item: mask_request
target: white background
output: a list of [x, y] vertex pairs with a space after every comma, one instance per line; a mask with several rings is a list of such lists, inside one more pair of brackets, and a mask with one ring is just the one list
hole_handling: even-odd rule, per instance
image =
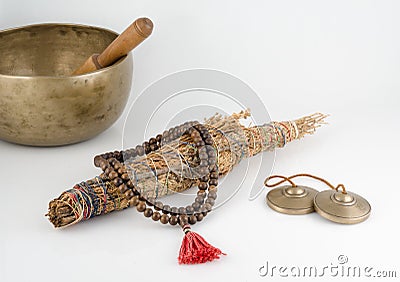
[[[124, 116], [110, 129], [92, 140], [79, 144], [57, 148], [31, 148], [0, 142], [1, 158], [1, 186], [0, 281], [266, 281], [272, 278], [259, 276], [258, 270], [266, 261], [275, 265], [336, 265], [338, 255], [348, 255], [349, 265], [371, 266], [377, 269], [399, 271], [399, 188], [398, 184], [400, 100], [400, 1], [394, 1], [161, 1], [76, 1], [37, 1], [0, 0], [0, 29], [35, 23], [54, 22], [84, 23], [121, 31], [137, 17], [148, 16], [155, 22], [154, 34], [135, 51], [134, 83], [130, 103], [146, 86], [169, 73], [192, 68], [212, 68], [231, 73], [249, 84], [262, 98], [273, 120], [291, 119], [317, 111], [330, 114], [329, 125], [323, 127], [313, 136], [297, 141], [278, 151], [273, 173], [289, 175], [300, 172], [314, 173], [335, 183], [343, 182], [348, 189], [364, 196], [372, 205], [372, 215], [366, 222], [352, 226], [334, 224], [314, 214], [303, 216], [289, 216], [275, 213], [265, 205], [265, 192], [254, 201], [247, 200], [253, 179], [248, 178], [237, 195], [204, 222], [195, 226], [196, 231], [228, 254], [219, 261], [195, 266], [179, 266], [176, 259], [182, 236], [180, 228], [171, 228], [152, 223], [132, 209], [104, 216], [61, 230], [55, 230], [44, 216], [49, 201], [74, 184], [100, 173], [92, 164], [94, 154], [120, 148]], [[323, 190], [323, 186], [304, 180], [303, 182]], [[274, 277], [278, 281], [290, 281], [294, 279]]]

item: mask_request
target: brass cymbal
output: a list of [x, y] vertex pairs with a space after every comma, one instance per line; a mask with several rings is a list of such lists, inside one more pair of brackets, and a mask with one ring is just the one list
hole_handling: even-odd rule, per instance
[[304, 186], [298, 186], [286, 185], [270, 190], [267, 195], [266, 199], [268, 206], [272, 208], [272, 209], [281, 213], [295, 215], [305, 214], [309, 213], [314, 212], [314, 205], [313, 200], [318, 191], [312, 188]]
[[353, 224], [365, 221], [369, 216], [371, 211], [371, 207], [367, 200], [360, 196], [354, 193], [349, 192], [345, 193], [332, 190], [327, 190], [318, 193], [314, 199], [314, 204], [316, 212], [325, 218], [334, 222], [345, 224]]

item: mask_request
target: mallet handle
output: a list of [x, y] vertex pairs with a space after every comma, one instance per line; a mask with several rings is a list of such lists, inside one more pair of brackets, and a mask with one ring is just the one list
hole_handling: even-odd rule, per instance
[[120, 58], [124, 56], [146, 39], [152, 32], [153, 28], [153, 24], [151, 20], [147, 18], [139, 18], [134, 22], [115, 39], [100, 55], [94, 54], [87, 59], [83, 65], [82, 65], [71, 74], [74, 75], [78, 75], [88, 73], [111, 65]]

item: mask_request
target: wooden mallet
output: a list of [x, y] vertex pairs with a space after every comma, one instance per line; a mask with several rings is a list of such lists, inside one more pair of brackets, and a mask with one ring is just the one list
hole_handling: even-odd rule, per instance
[[136, 20], [124, 31], [100, 54], [94, 54], [87, 59], [83, 65], [82, 65], [71, 74], [74, 75], [78, 75], [87, 73], [95, 71], [99, 69], [104, 68], [111, 65], [117, 61], [117, 60], [126, 55], [133, 49], [146, 39], [152, 32], [153, 28], [153, 24], [151, 20], [147, 18], [140, 18]]

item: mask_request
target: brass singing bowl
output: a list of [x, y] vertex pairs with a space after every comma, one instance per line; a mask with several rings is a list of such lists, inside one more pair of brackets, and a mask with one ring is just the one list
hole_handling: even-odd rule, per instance
[[40, 24], [0, 31], [0, 139], [19, 144], [38, 146], [55, 146], [75, 143], [90, 139], [107, 129], [120, 117], [127, 102], [132, 83], [133, 63], [132, 54], [128, 55], [109, 67], [87, 74], [71, 76], [72, 72], [84, 62], [92, 54], [102, 52], [119, 34], [99, 27], [67, 24]]

